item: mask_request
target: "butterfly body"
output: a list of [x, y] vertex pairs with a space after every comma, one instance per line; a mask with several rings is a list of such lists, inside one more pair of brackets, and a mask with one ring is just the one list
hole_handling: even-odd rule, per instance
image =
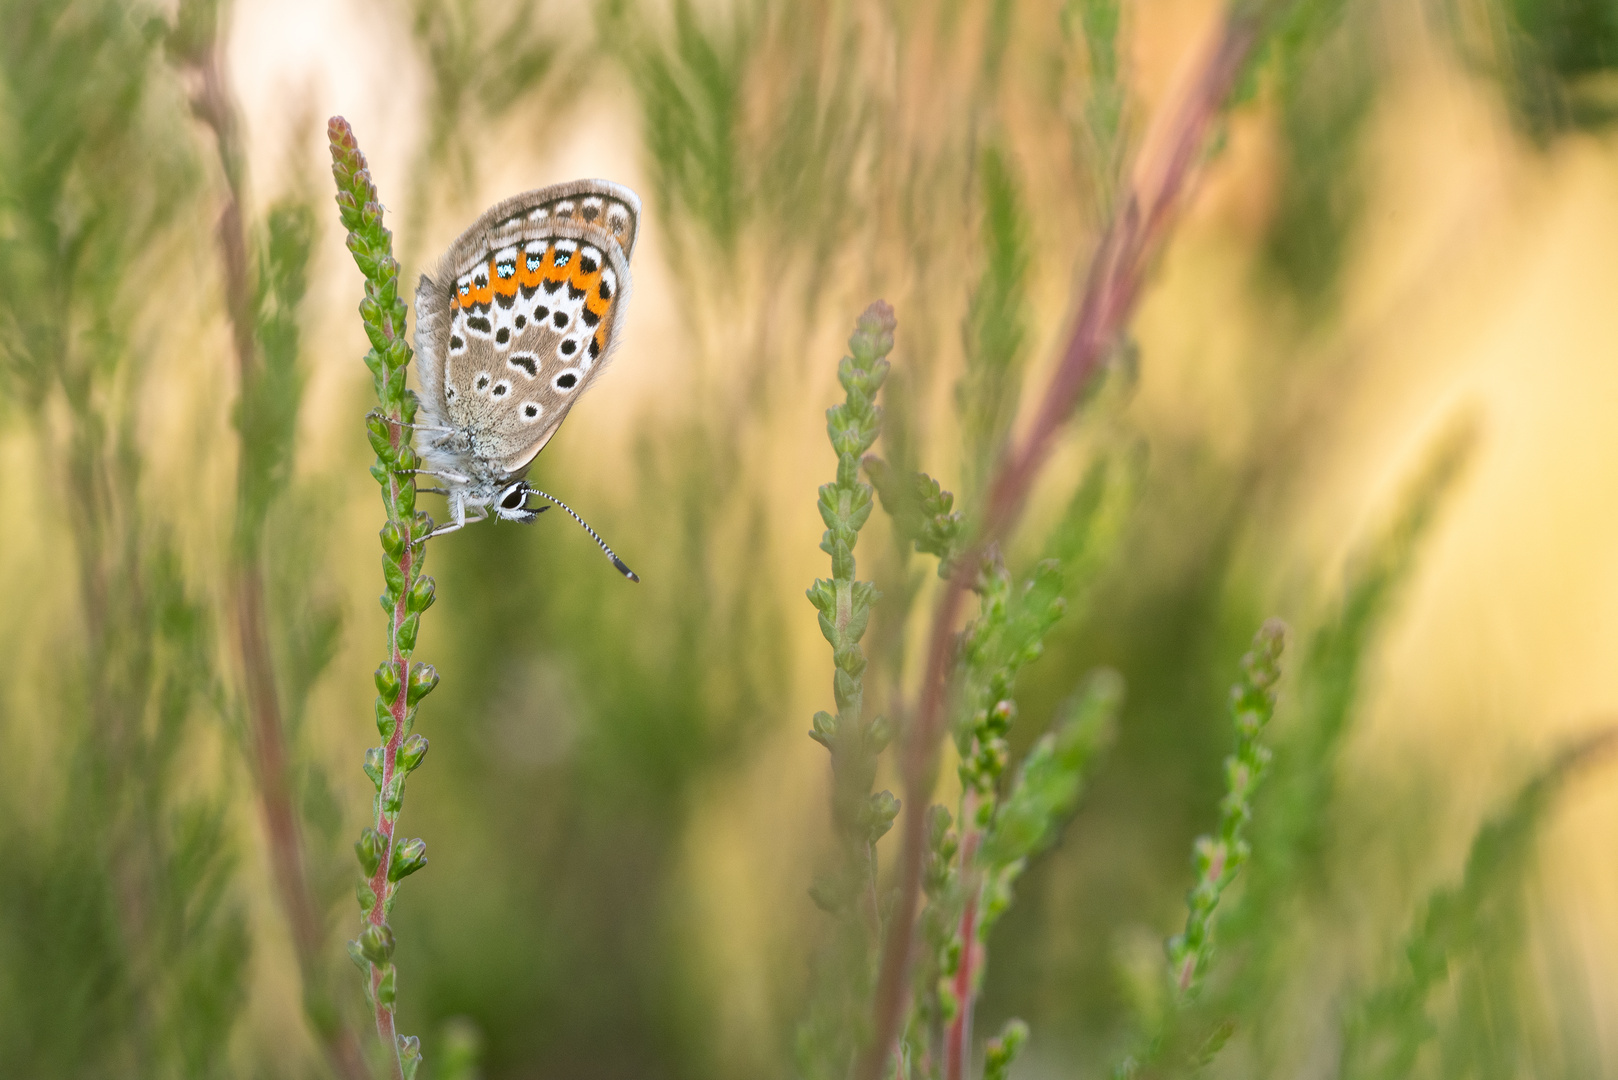
[[583, 180], [523, 193], [496, 204], [459, 238], [418, 284], [416, 340], [421, 383], [418, 449], [425, 471], [445, 479], [452, 521], [437, 531], [449, 531], [494, 513], [504, 520], [531, 522], [538, 512], [527, 509], [525, 474], [575, 402], [602, 371], [618, 341], [631, 285], [629, 262], [639, 225], [640, 202], [631, 190], [603, 180]]

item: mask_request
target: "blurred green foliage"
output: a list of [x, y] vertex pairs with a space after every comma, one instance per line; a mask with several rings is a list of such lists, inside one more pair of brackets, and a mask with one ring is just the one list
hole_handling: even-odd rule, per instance
[[[879, 294], [899, 311], [879, 461], [862, 463], [885, 510], [862, 533], [861, 568], [882, 593], [864, 640], [864, 716], [891, 715], [916, 677], [907, 633], [953, 555], [1060, 313], [1049, 312], [1111, 207], [1139, 132], [1131, 43], [1140, 7], [1101, 0], [862, 5], [603, 1], [588, 10], [465, 2], [366, 10], [408, 31], [426, 80], [420, 157], [400, 231], [410, 257], [493, 198], [476, 180], [499, 154], [538, 150], [604, 95], [622, 103], [672, 287], [684, 376], [636, 424], [631, 464], [606, 482], [587, 445], [561, 437], [536, 469], [607, 493], [587, 513], [645, 575], [631, 591], [569, 530], [478, 527], [433, 551], [440, 612], [421, 634], [446, 678], [427, 708], [436, 748], [413, 785], [407, 828], [434, 851], [396, 911], [402, 1028], [422, 1032], [432, 1077], [737, 1078], [788, 1068], [821, 971], [825, 924], [807, 892], [836, 846], [823, 811], [775, 826], [802, 879], [797, 907], [731, 898], [768, 927], [758, 982], [738, 991], [693, 928], [701, 829], [736, 832], [773, 812], [749, 778], [804, 725], [794, 694], [807, 534], [783, 525], [782, 467], [771, 434], [813, 428], [832, 394], [816, 336]], [[262, 554], [294, 795], [322, 933], [353, 935], [351, 842], [371, 793], [340, 748], [369, 737], [365, 674], [332, 665], [374, 622], [346, 609], [343, 552], [364, 550], [369, 595], [376, 551], [338, 502], [363, 470], [359, 396], [331, 411], [354, 422], [334, 461], [299, 461], [304, 392], [324, 346], [303, 333], [327, 222], [294, 197], [260, 193], [264, 210], [247, 221], [259, 382], [233, 389], [214, 230], [227, 178], [191, 118], [179, 55], [196, 46], [161, 7], [101, 0], [0, 0], [0, 422], [15, 505], [33, 512], [7, 539], [0, 726], [0, 1053], [8, 1076], [315, 1076], [321, 1026], [361, 1011], [359, 999], [301, 1002], [262, 839], [221, 564], [245, 537]], [[1004, 784], [989, 864], [1016, 869], [1017, 901], [991, 921], [978, 1027], [985, 1078], [1096, 1075], [1151, 1034], [1168, 1049], [1149, 1066], [1165, 1075], [1580, 1076], [1609, 1073], [1594, 1004], [1536, 975], [1533, 841], [1577, 755], [1539, 765], [1482, 825], [1454, 875], [1411, 861], [1437, 842], [1388, 776], [1344, 769], [1379, 647], [1479, 436], [1466, 422], [1439, 441], [1405, 497], [1327, 596], [1298, 598], [1266, 559], [1267, 512], [1315, 466], [1308, 401], [1345, 374], [1300, 363], [1244, 388], [1255, 407], [1246, 433], [1147, 430], [1129, 409], [1135, 385], [1122, 361], [1086, 406], [1034, 527], [1007, 544], [973, 649], [954, 765]], [[1276, 189], [1249, 289], [1284, 342], [1323, 330], [1363, 221], [1361, 134], [1396, 66], [1378, 6], [1301, 0], [1281, 8], [1243, 106], [1277, 138]], [[1452, 0], [1451, 39], [1539, 145], [1609, 126], [1617, 19], [1599, 0]], [[1216, 827], [1230, 732], [1221, 710], [1247, 636], [1280, 594], [1297, 637], [1272, 726], [1275, 757], [1247, 833], [1252, 857], [1224, 896], [1203, 992], [1175, 1005], [1163, 940], [1184, 922], [1192, 838]], [[960, 814], [935, 816], [932, 896], [943, 911]], [[1075, 688], [1096, 668], [1118, 672], [1112, 728]], [[726, 1019], [738, 994], [755, 1000], [764, 1029], [739, 1047]], [[244, 455], [231, 487], [218, 487], [210, 438]], [[170, 452], [191, 416], [209, 452]], [[991, 716], [1015, 679], [1016, 722]], [[950, 943], [940, 932], [928, 972], [943, 972]]]
[[173, 540], [172, 526], [142, 498], [143, 456], [135, 407], [150, 352], [135, 324], [153, 296], [142, 285], [160, 277], [170, 230], [195, 187], [196, 167], [185, 148], [183, 105], [162, 79], [161, 27], [118, 3], [7, 4], [0, 80], [0, 373], [7, 425], [26, 428], [52, 469], [45, 481], [73, 552], [57, 595], [75, 606], [69, 620], [40, 627], [50, 638], [28, 643], [27, 626], [7, 627], [44, 660], [9, 681], [32, 683], [32, 694], [0, 702], [0, 810], [8, 824], [0, 833], [0, 1045], [17, 1076], [228, 1075], [228, 1038], [247, 998], [250, 951], [229, 795], [241, 769], [227, 756], [208, 782], [192, 779], [198, 760], [218, 759], [231, 731], [213, 661], [215, 619]]

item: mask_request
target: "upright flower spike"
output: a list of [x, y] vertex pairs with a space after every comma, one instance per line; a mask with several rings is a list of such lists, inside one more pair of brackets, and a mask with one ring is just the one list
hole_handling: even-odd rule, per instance
[[836, 918], [822, 1001], [814, 1007], [799, 1040], [812, 1062], [805, 1064], [805, 1076], [842, 1076], [861, 1039], [859, 1023], [868, 1009], [869, 982], [882, 921], [877, 889], [875, 844], [891, 827], [901, 807], [890, 791], [872, 793], [879, 755], [893, 736], [889, 724], [880, 717], [866, 720], [863, 709], [863, 678], [867, 661], [860, 644], [878, 594], [873, 583], [857, 580], [854, 548], [873, 507], [873, 489], [858, 478], [861, 459], [880, 434], [881, 411], [874, 401], [888, 374], [895, 322], [892, 308], [878, 301], [861, 314], [837, 373], [846, 399], [827, 411], [827, 434], [838, 459], [835, 481], [819, 488], [818, 506], [825, 527], [820, 546], [831, 558], [832, 576], [816, 580], [806, 594], [817, 610], [820, 629], [832, 648], [835, 713], [818, 712], [809, 735], [831, 752], [833, 777], [832, 818], [841, 856], [835, 871], [819, 879], [810, 895]]
[[[826, 528], [820, 546], [832, 559], [832, 578], [818, 579], [806, 594], [819, 612], [819, 627], [833, 649], [835, 714], [817, 713], [811, 735], [831, 752], [836, 785], [833, 810], [834, 823], [852, 862], [862, 867], [862, 877], [870, 878], [870, 848], [890, 827], [899, 805], [889, 792], [871, 794], [877, 757], [888, 738], [885, 723], [863, 719], [863, 673], [867, 662], [859, 643], [867, 627], [877, 592], [873, 584], [856, 580], [854, 546], [873, 509], [872, 488], [858, 478], [861, 459], [880, 435], [881, 411], [874, 401], [890, 370], [885, 356], [891, 351], [896, 322], [892, 308], [878, 300], [861, 315], [837, 374], [846, 394], [845, 401], [827, 411], [827, 433], [838, 458], [836, 481], [819, 488], [818, 508]], [[859, 891], [869, 892], [870, 917], [875, 918], [875, 882], [867, 880]], [[847, 880], [844, 901], [855, 891]]]
[[377, 725], [383, 745], [368, 749], [363, 767], [376, 789], [372, 824], [363, 831], [355, 851], [365, 878], [357, 892], [366, 925], [350, 951], [367, 976], [367, 994], [396, 1079], [411, 1080], [421, 1062], [419, 1040], [397, 1034], [395, 1022], [397, 971], [392, 961], [394, 937], [388, 921], [400, 880], [427, 865], [423, 840], [400, 841], [396, 834], [407, 774], [420, 765], [427, 746], [423, 736], [410, 736], [418, 703], [436, 686], [439, 677], [430, 665], [410, 663], [422, 613], [434, 600], [433, 580], [423, 576], [424, 540], [433, 523], [416, 509], [414, 469], [419, 464], [410, 443], [409, 428], [415, 417], [416, 399], [406, 388], [407, 369], [412, 353], [406, 335], [406, 308], [398, 292], [398, 265], [392, 254], [391, 233], [383, 224], [383, 206], [349, 124], [336, 116], [327, 125], [339, 212], [348, 234], [346, 243], [366, 281], [360, 312], [371, 348], [364, 360], [373, 377], [379, 408], [367, 418], [367, 435], [377, 458], [370, 472], [379, 484], [387, 522], [380, 532], [385, 589], [379, 600], [388, 616], [387, 641], [389, 656], [375, 672]]
[[1249, 852], [1244, 833], [1252, 813], [1252, 798], [1268, 767], [1272, 751], [1257, 740], [1273, 714], [1286, 626], [1279, 619], [1270, 619], [1256, 633], [1251, 650], [1242, 658], [1243, 676], [1231, 690], [1231, 710], [1236, 736], [1235, 751], [1225, 760], [1226, 794], [1220, 803], [1221, 817], [1217, 835], [1198, 837], [1193, 849], [1197, 879], [1188, 895], [1188, 914], [1184, 932], [1170, 939], [1167, 946], [1176, 990], [1183, 999], [1194, 995], [1212, 957], [1214, 914], [1223, 892], [1235, 878]]

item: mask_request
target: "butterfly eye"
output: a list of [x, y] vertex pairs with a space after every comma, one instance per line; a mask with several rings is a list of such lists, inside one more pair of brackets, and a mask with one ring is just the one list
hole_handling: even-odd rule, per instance
[[502, 509], [515, 510], [521, 508], [525, 501], [525, 490], [518, 486], [511, 489], [501, 502]]

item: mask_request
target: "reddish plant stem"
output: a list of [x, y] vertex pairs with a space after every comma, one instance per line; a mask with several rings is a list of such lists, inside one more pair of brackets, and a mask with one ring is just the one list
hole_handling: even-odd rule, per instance
[[[387, 810], [386, 801], [398, 775], [398, 755], [405, 736], [405, 724], [408, 713], [409, 661], [398, 646], [399, 631], [409, 614], [407, 590], [402, 590], [390, 616], [389, 641], [389, 662], [398, 672], [399, 688], [389, 708], [393, 728], [383, 747], [382, 777], [375, 803], [375, 828], [383, 840], [381, 859], [368, 884], [377, 898], [368, 915], [368, 923], [378, 927], [384, 927], [397, 883], [390, 880], [389, 875], [396, 838], [397, 812]], [[388, 1049], [388, 1058], [396, 1078], [403, 1080], [393, 1008], [384, 1004], [380, 991], [385, 969], [374, 964], [371, 969], [371, 984], [378, 1035]], [[400, 521], [406, 544], [398, 564], [406, 582], [412, 580], [417, 551], [415, 538], [410, 535], [410, 522]], [[390, 440], [396, 455], [407, 444], [400, 417], [389, 416]], [[396, 507], [401, 486], [398, 474], [391, 472], [389, 480], [390, 505]]]
[[957, 625], [968, 588], [990, 546], [1004, 538], [1015, 525], [1034, 482], [1084, 390], [1100, 371], [1112, 346], [1132, 315], [1147, 266], [1158, 248], [1213, 123], [1258, 35], [1258, 18], [1251, 12], [1232, 11], [1183, 102], [1158, 114], [1144, 145], [1166, 147], [1155, 176], [1144, 156], [1126, 201], [1103, 233], [1087, 274], [1074, 327], [1027, 435], [1003, 456], [989, 489], [986, 511], [976, 536], [946, 584], [932, 620], [920, 698], [909, 728], [902, 764], [906, 795], [901, 833], [900, 892], [888, 925], [873, 1007], [872, 1039], [854, 1071], [857, 1080], [877, 1080], [884, 1072], [899, 1033], [914, 946], [914, 930], [926, 849], [926, 811], [931, 799], [937, 748], [948, 690], [947, 671], [953, 657]]
[[[307, 882], [298, 817], [293, 805], [282, 716], [268, 636], [260, 535], [241, 535], [236, 538], [231, 590], [257, 789], [277, 891], [289, 925], [305, 991], [323, 982], [320, 956], [323, 934], [318, 907]], [[249, 396], [259, 373], [250, 286], [248, 244], [243, 214], [243, 187], [237, 118], [220, 61], [218, 40], [210, 40], [189, 62], [197, 82], [191, 96], [192, 112], [211, 130], [226, 183], [226, 197], [216, 232], [224, 276], [225, 302], [238, 369], [239, 394]], [[332, 1070], [346, 1080], [370, 1080], [355, 1032], [339, 1016], [317, 1031]], [[243, 471], [248, 450], [243, 448]]]

